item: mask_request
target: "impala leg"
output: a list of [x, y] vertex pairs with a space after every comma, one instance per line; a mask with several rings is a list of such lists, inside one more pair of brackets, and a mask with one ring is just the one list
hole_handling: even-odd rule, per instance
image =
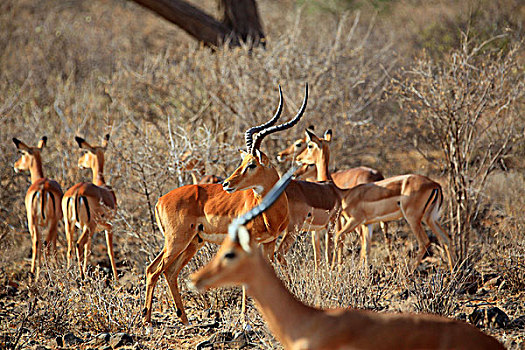
[[84, 276], [86, 276], [89, 255], [91, 254], [92, 239], [92, 235], [90, 233], [87, 237], [87, 240], [85, 244], [84, 245], [84, 253], [83, 272]]
[[118, 275], [115, 260], [113, 246], [113, 237], [112, 228], [110, 224], [109, 227], [106, 228], [105, 232], [107, 248], [108, 256], [109, 256], [112, 268], [114, 280], [117, 281], [118, 279]]
[[[163, 249], [146, 269], [146, 291], [145, 302], [143, 312], [145, 323], [151, 323], [152, 300], [155, 287], [161, 274], [172, 265], [179, 255], [183, 253], [191, 242], [178, 242], [177, 244], [173, 242], [165, 242], [165, 245]], [[170, 237], [170, 235], [165, 233], [165, 237]], [[177, 288], [177, 294], [178, 292], [178, 286]]]
[[166, 249], [164, 247], [163, 249], [150, 264], [146, 269], [146, 289], [145, 302], [143, 311], [144, 321], [146, 323], [151, 323], [151, 316], [152, 300], [155, 287], [159, 277], [162, 270], [158, 268], [165, 254]]
[[413, 267], [413, 272], [419, 266], [427, 250], [430, 245], [430, 241], [426, 233], [423, 228], [421, 223], [421, 219], [417, 218], [409, 217], [405, 216], [405, 220], [406, 219], [411, 229], [415, 234], [418, 241], [419, 249], [416, 261]]
[[41, 251], [40, 253], [41, 246], [40, 233], [37, 226], [34, 222], [32, 216], [28, 216], [28, 227], [31, 235], [32, 245], [32, 250], [31, 273], [37, 280], [39, 275], [40, 270], [41, 256]]
[[52, 254], [53, 254], [54, 261], [56, 262], [57, 256], [56, 257], [57, 248], [56, 250], [57, 232], [58, 220], [55, 219], [49, 222], [48, 233], [45, 241], [46, 249], [46, 253], [48, 256]]
[[[325, 249], [324, 254], [326, 266], [330, 266], [330, 254], [333, 254], [334, 246], [334, 241], [333, 234], [328, 230], [326, 230], [325, 237]], [[338, 229], [334, 232], [338, 232], [339, 230]], [[341, 224], [338, 225], [341, 226]]]
[[85, 276], [86, 267], [87, 263], [87, 255], [89, 254], [88, 245], [90, 246], [91, 240], [91, 227], [88, 225], [84, 225], [82, 232], [77, 242], [76, 247], [77, 258], [81, 277], [83, 280]]
[[315, 271], [317, 271], [320, 263], [321, 258], [320, 239], [320, 233], [317, 231], [312, 231], [311, 233], [312, 243], [314, 255], [315, 267]]
[[453, 271], [456, 261], [455, 251], [452, 245], [452, 241], [449, 235], [448, 235], [437, 221], [430, 217], [426, 221], [426, 223], [431, 229], [438, 238], [442, 246], [444, 247], [447, 254], [447, 257], [450, 270]]
[[372, 223], [366, 226], [366, 229], [364, 225], [360, 227], [361, 246], [360, 259], [363, 266], [368, 266], [368, 258], [370, 253], [371, 245], [371, 240], [373, 233]]
[[64, 223], [65, 231], [67, 242], [67, 264], [68, 270], [71, 266], [71, 265], [73, 257], [73, 251], [74, 247], [73, 243], [75, 239], [74, 237], [75, 235], [75, 228], [72, 222], [70, 221], [66, 218], [64, 218]]
[[247, 322], [246, 311], [246, 288], [243, 284], [242, 288], [242, 292], [241, 311], [241, 317], [244, 321], [246, 325]]
[[[330, 254], [333, 254], [333, 250], [335, 249], [334, 242], [334, 235], [330, 230], [326, 230], [325, 237], [325, 253], [324, 251], [326, 265], [330, 267]], [[333, 232], [339, 232], [344, 225], [344, 218], [341, 214], [336, 218], [335, 223], [335, 231]]]
[[273, 240], [273, 241], [266, 243], [262, 244], [263, 248], [263, 251], [269, 261], [273, 262], [274, 260], [274, 254], [275, 250], [276, 240]]
[[335, 266], [335, 262], [337, 257], [340, 264], [342, 261], [342, 250], [346, 233], [355, 230], [361, 223], [353, 217], [348, 217], [343, 227], [343, 228], [334, 235], [334, 248], [332, 262], [332, 268], [336, 267]]
[[288, 227], [280, 244], [278, 248], [277, 249], [276, 256], [279, 263], [283, 266], [287, 266], [287, 261], [286, 263], [285, 257], [288, 252], [292, 246], [296, 239], [297, 233], [297, 231], [293, 228]]
[[67, 265], [68, 269], [70, 268], [72, 263], [74, 246], [75, 236], [75, 228], [72, 217], [71, 209], [73, 198], [67, 198], [62, 201], [63, 220], [65, 232], [67, 243]]
[[164, 274], [174, 302], [177, 315], [183, 324], [189, 324], [184, 308], [178, 286], [178, 282], [177, 279], [179, 274], [182, 269], [193, 257], [202, 246], [205, 243], [196, 235], [188, 246], [175, 260], [164, 272]]
[[384, 236], [386, 247], [387, 245], [387, 251], [389, 258], [390, 264], [393, 264], [393, 258], [392, 254], [391, 243], [388, 233], [388, 223], [386, 222], [382, 222], [381, 220], [380, 225]]

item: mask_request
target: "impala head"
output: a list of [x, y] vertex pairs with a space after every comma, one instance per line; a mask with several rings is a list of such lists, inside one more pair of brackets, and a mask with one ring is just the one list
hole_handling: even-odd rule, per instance
[[80, 148], [88, 151], [80, 157], [78, 161], [78, 167], [81, 168], [99, 169], [102, 170], [104, 163], [104, 153], [107, 147], [110, 136], [109, 134], [106, 134], [104, 138], [103, 142], [101, 146], [92, 146], [88, 143], [81, 137], [75, 136], [75, 140]]
[[257, 193], [262, 193], [264, 189], [263, 189], [261, 184], [266, 181], [265, 176], [266, 175], [265, 170], [272, 167], [268, 158], [265, 154], [258, 150], [256, 150], [255, 155], [244, 151], [240, 150], [242, 161], [241, 165], [226, 179], [223, 182], [223, 189], [229, 193], [242, 190], [252, 189]]
[[329, 150], [329, 144], [332, 138], [332, 132], [330, 129], [326, 131], [323, 138], [317, 137], [311, 130], [307, 129], [305, 131], [306, 144], [306, 148], [296, 157], [296, 161], [300, 164], [311, 165], [315, 165], [319, 160], [321, 156], [328, 154]]
[[205, 266], [191, 276], [192, 284], [202, 291], [216, 287], [228, 285], [241, 285], [253, 278], [253, 272], [258, 263], [257, 259], [262, 259], [263, 255], [257, 246], [255, 240], [252, 240], [248, 231], [245, 226], [248, 222], [269, 208], [281, 195], [291, 180], [293, 174], [296, 169], [292, 168], [277, 182], [264, 198], [260, 204], [245, 214], [233, 220], [228, 229], [228, 235], [225, 239], [215, 257]]
[[[283, 162], [289, 160], [295, 160], [295, 157], [303, 151], [306, 147], [306, 137], [301, 138], [296, 140], [284, 150], [278, 153], [277, 158], [278, 162]], [[313, 131], [315, 126], [311, 125], [307, 128]]]
[[283, 102], [282, 97], [282, 92], [279, 85], [279, 92], [280, 98], [279, 105], [275, 114], [269, 121], [262, 125], [253, 127], [249, 129], [245, 132], [245, 137], [247, 152], [241, 151], [242, 159], [242, 163], [228, 178], [223, 181], [223, 186], [224, 190], [230, 193], [241, 190], [252, 189], [258, 194], [263, 194], [265, 190], [265, 185], [269, 184], [273, 185], [278, 179], [278, 174], [272, 166], [268, 158], [260, 149], [261, 142], [267, 135], [290, 128], [298, 122], [304, 113], [307, 104], [308, 86], [306, 83], [305, 91], [305, 95], [302, 106], [293, 119], [286, 123], [273, 126], [281, 114]]
[[315, 178], [317, 173], [316, 166], [315, 164], [304, 164], [295, 172], [296, 177], [300, 177], [304, 179], [309, 178]]
[[45, 146], [47, 141], [47, 137], [43, 136], [36, 147], [32, 147], [28, 146], [24, 143], [16, 138], [12, 139], [15, 144], [17, 148], [21, 153], [21, 157], [15, 162], [14, 167], [15, 172], [27, 171], [36, 165], [41, 163], [41, 151]]

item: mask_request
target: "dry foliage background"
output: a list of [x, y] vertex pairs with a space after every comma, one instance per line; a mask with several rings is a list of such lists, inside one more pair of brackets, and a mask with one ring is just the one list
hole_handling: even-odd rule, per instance
[[[475, 310], [498, 307], [511, 318], [504, 329], [485, 319], [483, 331], [494, 335], [509, 348], [523, 348], [525, 306], [525, 186], [523, 24], [525, 7], [519, 0], [458, 2], [445, 0], [425, 1], [348, 0], [258, 1], [268, 40], [267, 50], [223, 49], [213, 52], [200, 46], [178, 29], [132, 3], [123, 0], [61, 1], [6, 0], [0, 3], [0, 326], [0, 348], [53, 347], [75, 335], [85, 343], [65, 342], [72, 347], [98, 347], [105, 342], [96, 334], [126, 332], [135, 348], [192, 348], [206, 340], [216, 348], [238, 346], [225, 341], [248, 336], [251, 348], [280, 348], [252, 304], [248, 310], [253, 330], [243, 332], [239, 316], [240, 292], [236, 289], [220, 289], [201, 295], [188, 289], [186, 276], [209, 260], [217, 248], [207, 244], [181, 273], [181, 288], [192, 326], [182, 327], [173, 310], [166, 287], [160, 282], [154, 304], [155, 332], [146, 335], [141, 324], [145, 266], [161, 248], [164, 241], [152, 221], [151, 210], [159, 196], [191, 180], [180, 157], [188, 151], [206, 163], [206, 172], [226, 176], [239, 162], [237, 148], [243, 147], [242, 131], [270, 116], [278, 102], [277, 84], [283, 84], [286, 116], [295, 113], [301, 100], [305, 81], [312, 86], [307, 113], [297, 128], [265, 140], [263, 150], [272, 157], [312, 123], [319, 132], [333, 128], [332, 167], [337, 170], [365, 164], [381, 170], [386, 176], [412, 172], [427, 175], [441, 182], [449, 199], [443, 221], [455, 236], [467, 265], [460, 274], [450, 275], [439, 258], [418, 275], [408, 276], [407, 267], [416, 242], [404, 223], [391, 224], [390, 245], [377, 233], [372, 250], [372, 265], [367, 275], [358, 266], [359, 245], [355, 236], [347, 244], [347, 258], [342, 274], [323, 268], [314, 275], [309, 237], [301, 236], [288, 256], [288, 268], [276, 266], [277, 272], [296, 297], [318, 307], [357, 307], [383, 311], [431, 312], [464, 319]], [[60, 232], [58, 261], [48, 261], [37, 284], [28, 283], [30, 243], [23, 200], [30, 176], [13, 174], [12, 166], [18, 155], [10, 138], [16, 137], [32, 145], [43, 135], [50, 137], [43, 155], [45, 173], [66, 188], [92, 175], [75, 167], [80, 153], [72, 138], [78, 134], [97, 144], [105, 133], [113, 135], [106, 156], [106, 178], [116, 191], [120, 209], [115, 220], [115, 248], [121, 280], [115, 284], [108, 279], [109, 267], [102, 235], [94, 235], [91, 277], [81, 283], [75, 270], [65, 268], [65, 236]], [[216, 10], [214, 1], [198, 2], [208, 13]]]

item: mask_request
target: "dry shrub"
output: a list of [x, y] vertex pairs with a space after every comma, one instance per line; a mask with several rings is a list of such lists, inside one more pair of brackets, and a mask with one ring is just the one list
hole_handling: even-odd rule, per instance
[[487, 194], [491, 201], [491, 209], [486, 224], [495, 232], [492, 247], [487, 249], [487, 259], [489, 264], [492, 265], [497, 274], [503, 277], [504, 283], [501, 287], [517, 293], [525, 289], [525, 238], [522, 233], [525, 229], [525, 221], [523, 214], [525, 207], [525, 179], [523, 174], [515, 173], [507, 173], [501, 172], [493, 175], [489, 181], [487, 190]]
[[[438, 64], [425, 55], [416, 61], [413, 67], [407, 69], [400, 80], [394, 80], [394, 93], [399, 94], [402, 105], [413, 116], [415, 124], [424, 131], [414, 137], [414, 145], [428, 159], [435, 162], [447, 176], [450, 192], [448, 203], [450, 230], [461, 261], [467, 258], [472, 226], [479, 218], [480, 208], [485, 199], [483, 195], [489, 174], [500, 167], [513, 148], [521, 146], [525, 139], [524, 121], [521, 112], [525, 88], [523, 71], [519, 69], [522, 49], [520, 43], [509, 49], [491, 50], [488, 45], [506, 36], [502, 35], [477, 44], [469, 41], [466, 34], [461, 48], [450, 52], [444, 61]], [[430, 156], [427, 150], [439, 150], [441, 154], [437, 159]]]

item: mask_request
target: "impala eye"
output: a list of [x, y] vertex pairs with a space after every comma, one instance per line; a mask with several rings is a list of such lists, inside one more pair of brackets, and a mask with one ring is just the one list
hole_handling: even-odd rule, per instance
[[250, 169], [252, 169], [256, 168], [257, 165], [254, 163], [252, 163], [248, 165], [249, 170]]
[[313, 148], [313, 145], [309, 144], [308, 143], [308, 147], [309, 149]]
[[298, 148], [300, 148], [302, 145], [302, 143], [297, 143], [295, 146]]
[[230, 252], [226, 254], [223, 256], [227, 259], [232, 259], [236, 257], [236, 256], [235, 252]]

